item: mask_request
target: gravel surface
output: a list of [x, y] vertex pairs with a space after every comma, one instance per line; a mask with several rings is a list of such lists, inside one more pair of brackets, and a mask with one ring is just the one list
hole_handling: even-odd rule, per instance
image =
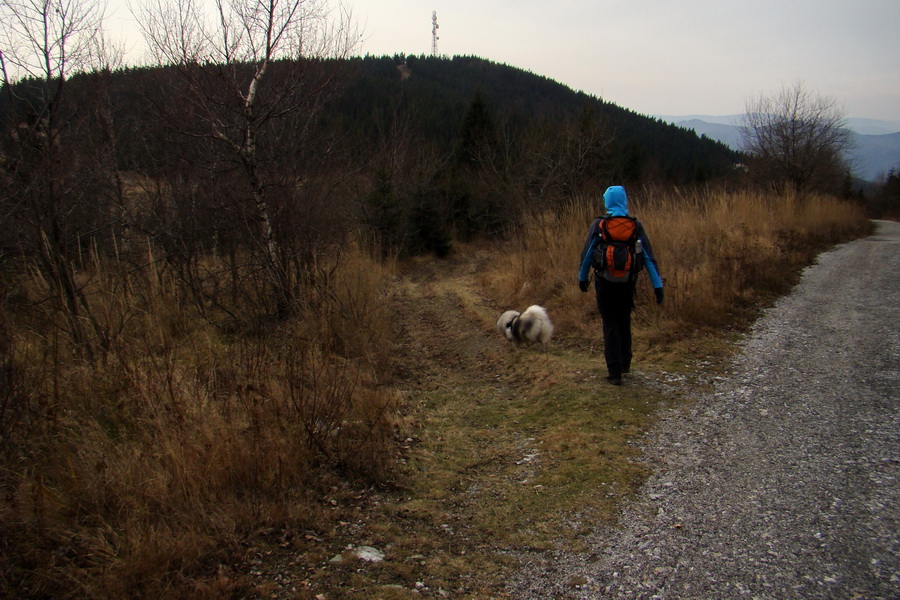
[[900, 329], [900, 223], [879, 221], [876, 235], [847, 244], [820, 256], [817, 264], [807, 269], [795, 290], [762, 315], [727, 374], [712, 392], [686, 408], [669, 410], [645, 441], [648, 462], [654, 473], [624, 511], [616, 528], [601, 528], [587, 538], [588, 553], [560, 551], [522, 556], [523, 568], [509, 583], [510, 596], [517, 598], [804, 599], [900, 599]]

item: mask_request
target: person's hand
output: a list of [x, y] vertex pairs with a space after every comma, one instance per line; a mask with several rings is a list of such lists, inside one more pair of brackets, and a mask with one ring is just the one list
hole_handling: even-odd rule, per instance
[[664, 295], [663, 288], [654, 288], [654, 291], [656, 299], [656, 303], [659, 305], [663, 303]]
[[579, 280], [578, 284], [581, 291], [583, 292], [587, 292], [588, 290], [589, 281], [583, 281]]

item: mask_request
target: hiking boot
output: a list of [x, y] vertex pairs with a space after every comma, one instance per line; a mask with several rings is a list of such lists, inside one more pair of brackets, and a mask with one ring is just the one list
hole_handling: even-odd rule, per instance
[[606, 379], [609, 383], [613, 385], [620, 386], [622, 385], [622, 379], [621, 375], [609, 375]]

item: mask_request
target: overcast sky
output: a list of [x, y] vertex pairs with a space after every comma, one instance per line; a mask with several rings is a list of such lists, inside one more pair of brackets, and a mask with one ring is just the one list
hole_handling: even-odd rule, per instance
[[[743, 113], [748, 97], [773, 93], [800, 80], [812, 92], [835, 98], [848, 117], [900, 121], [900, 0], [615, 0], [344, 0], [365, 33], [359, 54], [430, 54], [432, 11], [436, 11], [439, 27], [438, 51], [443, 55], [473, 55], [531, 71], [640, 113], [654, 115], [727, 115]], [[131, 18], [122, 0], [109, 0], [109, 12], [118, 18]]]

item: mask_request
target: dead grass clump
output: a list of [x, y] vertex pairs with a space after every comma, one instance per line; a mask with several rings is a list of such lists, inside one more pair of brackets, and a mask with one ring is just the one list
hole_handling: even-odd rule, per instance
[[393, 262], [371, 260], [359, 246], [351, 245], [349, 249], [333, 258], [321, 269], [322, 275], [311, 288], [311, 300], [294, 323], [292, 334], [326, 344], [329, 351], [341, 356], [362, 360], [377, 372], [385, 372], [392, 338], [392, 319], [388, 302], [389, 288], [386, 284], [396, 275], [396, 266]]
[[[391, 468], [394, 396], [376, 385], [387, 351], [383, 280], [389, 272], [360, 254], [333, 266], [331, 279], [304, 293], [321, 299], [304, 307], [295, 321], [265, 336], [225, 333], [180, 294], [176, 282], [149, 271], [129, 274], [130, 282], [106, 273], [85, 280], [95, 319], [109, 335], [102, 361], [86, 362], [58, 332], [57, 314], [33, 322], [15, 315], [22, 327], [0, 347], [6, 380], [1, 381], [0, 480], [0, 597], [169, 597], [216, 598], [246, 591], [247, 582], [219, 564], [241, 552], [241, 542], [264, 528], [283, 526], [314, 528], [323, 519], [320, 499], [340, 477], [379, 481]], [[39, 295], [40, 281], [31, 281], [32, 292]], [[318, 327], [302, 327], [304, 319]]]

